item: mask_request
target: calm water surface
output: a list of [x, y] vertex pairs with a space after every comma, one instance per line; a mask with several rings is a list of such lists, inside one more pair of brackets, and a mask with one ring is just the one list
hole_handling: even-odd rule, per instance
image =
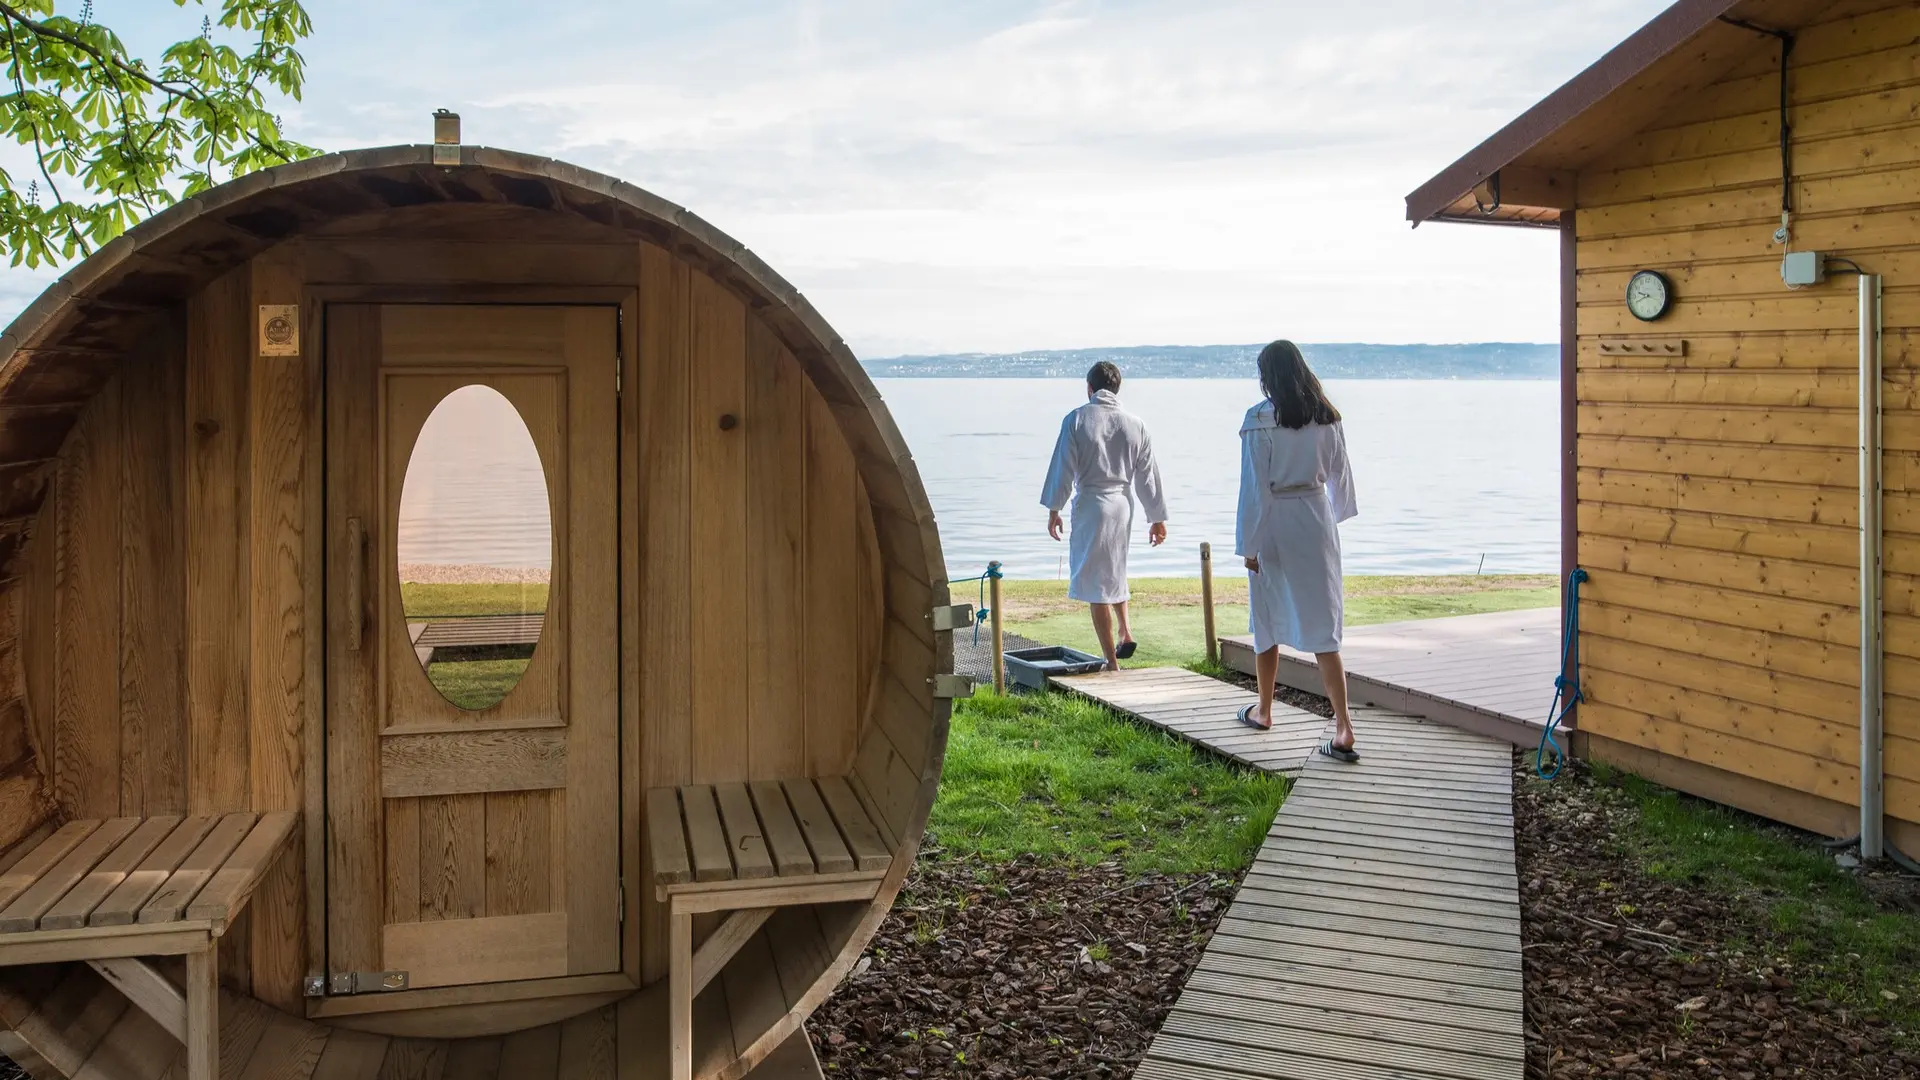
[[[1486, 573], [1558, 572], [1557, 383], [1550, 381], [1329, 381], [1327, 390], [1344, 413], [1361, 515], [1341, 528], [1346, 570], [1352, 573], [1473, 573], [1483, 562]], [[1079, 380], [888, 379], [876, 383], [908, 441], [935, 509], [951, 576], [975, 576], [992, 558], [1023, 579], [1064, 577], [1066, 545], [1048, 540], [1038, 496], [1062, 415], [1085, 401]], [[401, 517], [402, 561], [547, 568], [551, 552], [544, 479], [526, 430], [503, 398], [456, 393], [437, 413], [408, 474]], [[1239, 572], [1231, 559], [1237, 493], [1240, 419], [1259, 393], [1253, 380], [1138, 380], [1125, 383], [1121, 401], [1149, 424], [1169, 497], [1171, 541], [1157, 551], [1145, 545], [1145, 519], [1138, 520], [1130, 567], [1136, 575], [1197, 575], [1197, 544], [1213, 543], [1224, 573]]]
[[[1473, 573], [1483, 563], [1487, 573], [1555, 573], [1558, 569], [1558, 383], [1551, 381], [1332, 380], [1326, 389], [1344, 414], [1361, 515], [1341, 527], [1345, 568], [1348, 573], [1389, 574]], [[914, 454], [937, 516], [950, 574], [957, 578], [978, 574], [990, 558], [1002, 561], [1010, 575], [1026, 578], [1064, 577], [1065, 544], [1049, 540], [1038, 496], [1062, 415], [1086, 400], [1079, 380], [889, 379], [875, 381]], [[1121, 403], [1147, 421], [1168, 492], [1170, 542], [1156, 551], [1145, 544], [1146, 520], [1137, 518], [1129, 569], [1138, 576], [1197, 575], [1199, 542], [1213, 543], [1220, 573], [1238, 572], [1231, 561], [1239, 468], [1238, 426], [1247, 407], [1259, 398], [1257, 384], [1250, 380], [1131, 380], [1122, 387]]]

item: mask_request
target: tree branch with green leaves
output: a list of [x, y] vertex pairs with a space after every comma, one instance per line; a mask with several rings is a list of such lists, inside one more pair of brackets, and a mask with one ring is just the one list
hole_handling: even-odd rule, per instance
[[[219, 0], [219, 15], [203, 15], [199, 33], [165, 48], [155, 64], [129, 54], [116, 32], [93, 20], [93, 0], [86, 0], [73, 16], [57, 14], [55, 0], [0, 0], [0, 32], [6, 78], [0, 85], [0, 131], [33, 155], [26, 183], [0, 168], [0, 239], [14, 266], [53, 264], [89, 253], [157, 210], [232, 178], [318, 153], [284, 136], [268, 95], [300, 100], [305, 63], [295, 46], [311, 34], [311, 20], [299, 0]], [[177, 7], [202, 6], [205, 0], [172, 0]]]

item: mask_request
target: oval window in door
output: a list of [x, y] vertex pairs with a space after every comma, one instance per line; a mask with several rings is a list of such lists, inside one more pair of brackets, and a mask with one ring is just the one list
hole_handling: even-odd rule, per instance
[[476, 384], [458, 388], [441, 399], [424, 423], [407, 464], [399, 508], [397, 549], [404, 624], [415, 656], [429, 680], [449, 703], [466, 711], [483, 711], [499, 704], [523, 677], [541, 636], [546, 615], [553, 544], [549, 494], [540, 456], [524, 419], [508, 399], [492, 387]]

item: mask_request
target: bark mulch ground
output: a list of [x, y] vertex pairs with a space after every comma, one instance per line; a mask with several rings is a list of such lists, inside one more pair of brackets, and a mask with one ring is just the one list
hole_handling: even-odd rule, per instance
[[1516, 844], [1522, 895], [1529, 1080], [1594, 1077], [1679, 1078], [1920, 1078], [1920, 1053], [1899, 1048], [1894, 1030], [1879, 1016], [1845, 1009], [1796, 988], [1795, 973], [1772, 937], [1756, 903], [1645, 875], [1608, 838], [1624, 834], [1634, 808], [1617, 799], [1599, 798], [1591, 775], [1573, 766], [1551, 785], [1526, 785], [1532, 754], [1518, 754], [1516, 770]]
[[894, 909], [848, 979], [808, 1023], [828, 1075], [853, 1078], [1124, 1078], [1130, 1076], [1202, 953], [1238, 885], [1238, 876], [1131, 874], [1116, 866], [1060, 867], [1024, 860], [998, 865], [923, 856]]

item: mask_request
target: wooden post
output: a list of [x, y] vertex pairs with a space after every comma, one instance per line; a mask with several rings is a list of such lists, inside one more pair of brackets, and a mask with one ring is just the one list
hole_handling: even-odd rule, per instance
[[692, 1000], [693, 996], [692, 915], [672, 911], [670, 919], [669, 970], [669, 1010], [670, 1080], [693, 1080], [693, 1065]]
[[1209, 663], [1217, 664], [1219, 660], [1218, 641], [1216, 632], [1212, 582], [1211, 550], [1209, 543], [1203, 542], [1200, 546], [1202, 597], [1206, 653]]
[[218, 943], [216, 938], [206, 949], [190, 953], [186, 957], [187, 974], [185, 1027], [186, 1031], [187, 1080], [217, 1080], [219, 1075], [218, 962]]
[[993, 684], [996, 694], [1005, 694], [1006, 688], [1003, 646], [1002, 580], [998, 570], [999, 564], [995, 562], [990, 569], [990, 606]]

